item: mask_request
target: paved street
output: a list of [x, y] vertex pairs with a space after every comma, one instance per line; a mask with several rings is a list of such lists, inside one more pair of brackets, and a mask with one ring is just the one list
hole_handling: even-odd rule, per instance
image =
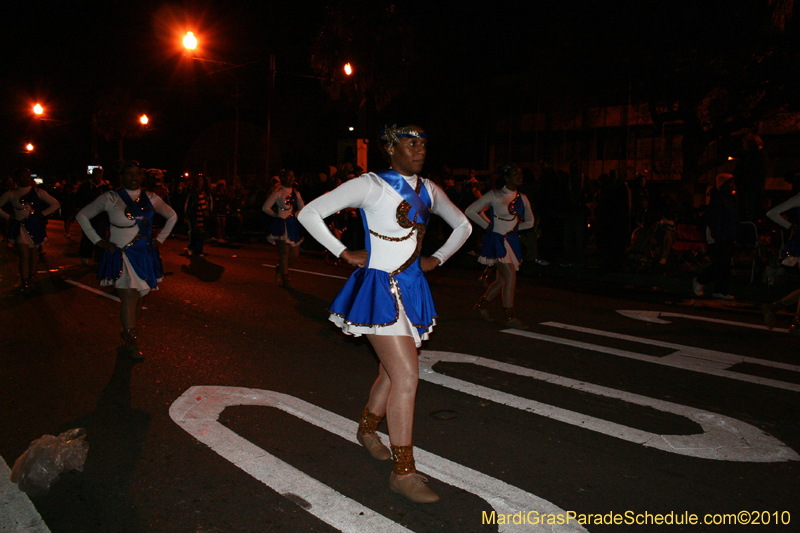
[[[517, 310], [530, 331], [509, 330], [479, 320], [470, 309], [482, 291], [475, 272], [447, 264], [428, 275], [440, 320], [422, 351], [415, 434], [418, 465], [443, 501], [425, 506], [409, 503], [387, 489], [390, 464], [374, 462], [355, 441], [355, 426], [378, 365], [366, 340], [343, 336], [327, 320], [325, 309], [351, 270], [302, 254], [292, 274], [293, 291], [275, 285], [276, 248], [267, 244], [207, 245], [205, 259], [185, 256], [186, 239], [170, 238], [161, 250], [166, 274], [162, 289], [147, 297], [141, 319], [142, 364], [117, 355], [120, 328], [116, 301], [99, 294], [93, 268], [79, 264], [77, 228], [68, 242], [53, 221], [36, 294], [27, 298], [19, 293], [15, 254], [3, 244], [0, 253], [0, 381], [0, 455], [10, 467], [33, 439], [77, 427], [86, 428], [90, 449], [84, 471], [64, 473], [47, 495], [30, 498], [48, 530], [55, 532], [256, 532], [691, 531], [797, 531], [800, 513], [796, 492], [800, 478], [800, 368], [796, 338], [787, 336], [788, 316], [781, 316], [777, 331], [764, 330], [756, 306], [739, 301], [727, 306], [632, 290], [597, 291], [585, 284], [549, 283], [547, 278], [520, 277]], [[563, 516], [568, 512], [582, 518], [565, 525], [513, 524], [514, 517]], [[673, 525], [652, 525], [653, 515], [666, 515]], [[736, 514], [749, 525], [729, 525]], [[624, 523], [610, 526], [615, 514]], [[695, 514], [699, 524], [684, 523]], [[704, 526], [704, 520], [728, 523]]]

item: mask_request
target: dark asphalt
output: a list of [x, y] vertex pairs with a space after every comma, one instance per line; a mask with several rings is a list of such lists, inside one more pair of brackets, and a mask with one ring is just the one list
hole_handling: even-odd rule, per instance
[[[137, 364], [117, 354], [119, 331], [116, 302], [67, 283], [66, 279], [99, 289], [92, 268], [80, 266], [76, 242], [67, 242], [53, 224], [36, 295], [19, 295], [14, 253], [0, 249], [0, 331], [1, 335], [0, 454], [10, 466], [33, 439], [75, 427], [86, 427], [91, 448], [84, 471], [65, 473], [46, 496], [31, 498], [52, 532], [281, 532], [336, 531], [292, 500], [273, 491], [193, 438], [170, 418], [168, 408], [192, 385], [218, 385], [269, 390], [291, 395], [349, 419], [357, 419], [376, 371], [376, 360], [365, 340], [342, 336], [326, 319], [325, 308], [344, 281], [295, 272], [291, 292], [277, 287], [274, 280], [275, 247], [259, 243], [208, 247], [205, 260], [181, 256], [186, 240], [170, 238], [161, 252], [167, 274], [161, 290], [147, 297], [141, 321], [141, 345], [147, 360]], [[660, 451], [423, 381], [418, 394], [414, 445], [543, 498], [561, 508], [582, 513], [736, 513], [743, 510], [792, 513], [789, 526], [585, 526], [588, 531], [792, 531], [800, 520], [796, 491], [800, 477], [799, 461], [758, 463], [711, 460]], [[538, 333], [661, 357], [675, 350], [543, 325], [554, 322], [797, 365], [797, 340], [785, 334], [678, 318], [666, 325], [637, 321], [616, 314], [619, 309], [657, 310], [753, 324], [760, 323], [759, 305], [783, 290], [739, 283], [733, 285], [734, 303], [693, 299], [686, 276], [609, 275], [586, 269], [538, 268], [526, 270], [518, 285], [518, 316]], [[475, 268], [453, 262], [428, 276], [441, 320], [424, 350], [469, 354], [730, 417], [752, 425], [800, 452], [800, 402], [795, 392], [504, 333], [472, 315], [471, 306], [481, 293]], [[448, 532], [497, 531], [497, 526], [482, 526], [480, 512], [492, 509], [483, 499], [434, 479], [430, 482], [444, 500], [433, 506], [416, 506], [387, 491], [388, 464], [373, 463], [359, 447], [277, 409], [240, 406], [224, 410], [220, 422], [256, 445], [338, 491], [414, 531]], [[492, 389], [656, 434], [691, 435], [701, 426], [683, 416], [479, 366], [457, 363], [438, 363], [435, 371]], [[345, 277], [350, 269], [327, 264], [319, 256], [303, 255], [294, 268]], [[734, 370], [800, 384], [796, 371], [739, 366]], [[788, 327], [788, 314], [778, 325]]]

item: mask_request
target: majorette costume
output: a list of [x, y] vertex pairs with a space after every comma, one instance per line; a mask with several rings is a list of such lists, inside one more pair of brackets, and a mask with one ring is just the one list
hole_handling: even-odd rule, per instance
[[[513, 265], [517, 271], [522, 261], [522, 250], [518, 231], [533, 228], [534, 221], [530, 204], [526, 196], [503, 187], [499, 190], [493, 190], [487, 193], [468, 207], [465, 214], [477, 224], [487, 231], [483, 241], [482, 249], [478, 261], [483, 264], [507, 263]], [[488, 217], [483, 213], [488, 207]]]
[[[800, 337], [800, 298], [800, 289], [797, 289], [777, 301], [762, 305], [765, 323], [768, 329], [773, 329], [778, 311], [797, 303], [796, 311], [789, 330], [790, 335]], [[796, 217], [800, 217], [800, 193], [788, 200], [776, 206], [767, 212], [767, 217], [785, 229], [790, 229], [793, 224], [783, 217], [782, 213], [794, 211]], [[800, 231], [795, 230], [795, 234], [786, 244], [779, 257], [781, 264], [791, 267], [800, 265]]]
[[263, 206], [262, 210], [269, 215], [275, 217], [270, 230], [269, 241], [274, 242], [281, 239], [291, 246], [298, 246], [302, 241], [301, 228], [295, 214], [305, 206], [299, 193], [291, 187], [282, 187], [270, 194]]
[[[796, 216], [800, 221], [800, 194], [799, 194], [776, 206], [767, 212], [767, 216], [776, 223], [786, 229], [791, 228], [791, 223], [780, 215], [785, 212], [794, 211]], [[790, 267], [800, 265], [800, 231], [798, 231], [791, 240], [788, 241], [784, 249], [781, 253], [780, 258], [782, 264]]]
[[345, 208], [360, 208], [367, 237], [365, 247], [369, 254], [367, 266], [354, 271], [329, 308], [330, 319], [346, 333], [358, 336], [365, 334], [412, 336], [418, 348], [436, 323], [436, 312], [428, 284], [420, 265], [420, 248], [430, 213], [440, 215], [454, 230], [442, 247], [433, 254], [443, 264], [464, 242], [472, 231], [469, 222], [438, 186], [416, 176], [403, 176], [392, 169], [378, 173], [368, 173], [346, 182], [333, 191], [318, 198], [306, 206], [297, 217], [311, 235], [337, 257], [346, 250], [346, 246], [333, 236], [323, 219]]
[[[11, 202], [14, 210], [14, 216], [10, 217], [3, 211], [3, 217], [9, 219], [8, 236], [8, 241], [26, 245], [30, 248], [35, 248], [46, 239], [46, 221], [44, 217], [56, 210], [61, 204], [46, 192], [35, 187], [29, 186], [5, 193], [6, 199]], [[42, 201], [48, 204], [48, 209], [42, 210]]]
[[166, 223], [156, 239], [163, 243], [171, 232], [177, 220], [177, 214], [154, 193], [145, 192], [141, 189], [131, 190], [121, 188], [103, 194], [76, 215], [76, 219], [88, 237], [96, 244], [101, 238], [94, 230], [88, 220], [104, 211], [108, 212], [111, 225], [110, 240], [117, 247], [112, 251], [106, 250], [101, 261], [97, 276], [103, 286], [112, 285], [122, 289], [136, 288], [141, 296], [156, 288], [163, 274], [159, 253], [152, 246], [152, 223], [155, 213], [159, 213], [166, 218]]

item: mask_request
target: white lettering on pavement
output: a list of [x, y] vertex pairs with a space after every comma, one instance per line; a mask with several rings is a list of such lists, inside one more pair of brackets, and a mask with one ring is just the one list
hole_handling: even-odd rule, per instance
[[[420, 379], [475, 396], [620, 439], [677, 454], [701, 458], [731, 461], [752, 462], [772, 462], [800, 460], [800, 456], [785, 444], [751, 425], [729, 417], [677, 404], [571, 379], [485, 358], [456, 353], [424, 350], [420, 355]], [[481, 366], [562, 386], [651, 408], [685, 417], [701, 426], [703, 433], [693, 435], [659, 435], [513, 395], [437, 373], [432, 367], [439, 362], [463, 363]]]
[[[343, 495], [249, 442], [218, 422], [219, 415], [227, 406], [246, 405], [258, 405], [277, 408], [358, 445], [356, 439], [357, 423], [292, 396], [264, 390], [215, 386], [196, 386], [189, 389], [170, 406], [170, 417], [182, 428], [226, 459], [282, 495], [295, 495], [309, 502], [308, 512], [341, 531], [356, 533], [407, 532], [406, 528]], [[504, 482], [415, 447], [416, 466], [424, 473], [485, 499], [498, 514], [538, 511], [542, 513], [565, 515], [565, 511], [545, 500]], [[569, 525], [530, 526], [524, 531], [545, 532], [575, 532], [587, 531], [573, 520]], [[517, 526], [498, 525], [499, 532], [521, 531]], [[389, 437], [379, 433], [386, 443]]]
[[788, 364], [736, 355], [717, 351], [671, 343], [554, 322], [543, 322], [542, 325], [599, 336], [613, 338], [661, 347], [675, 349], [674, 353], [662, 357], [643, 354], [580, 341], [514, 329], [503, 330], [502, 332], [534, 339], [657, 364], [776, 388], [800, 392], [800, 384], [787, 382], [728, 370], [731, 366], [740, 363], [748, 363], [800, 373], [800, 367]]

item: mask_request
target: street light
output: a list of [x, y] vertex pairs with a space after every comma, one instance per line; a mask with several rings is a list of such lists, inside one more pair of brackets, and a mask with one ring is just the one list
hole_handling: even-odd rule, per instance
[[350, 63], [349, 62], [344, 65], [344, 71], [347, 76], [348, 76], [352, 75], [353, 71], [353, 69]]
[[188, 50], [192, 50], [196, 49], [197, 45], [197, 40], [192, 31], [187, 33], [183, 39], [183, 43], [184, 47]]
[[146, 114], [142, 114], [140, 118], [140, 123], [144, 126], [148, 124], [149, 123], [149, 119]]
[[31, 143], [27, 143], [25, 147], [28, 152], [32, 152], [34, 149], [34, 145]]
[[37, 103], [33, 106], [33, 110], [34, 114], [38, 115], [42, 115], [44, 111], [43, 107], [38, 103]]

